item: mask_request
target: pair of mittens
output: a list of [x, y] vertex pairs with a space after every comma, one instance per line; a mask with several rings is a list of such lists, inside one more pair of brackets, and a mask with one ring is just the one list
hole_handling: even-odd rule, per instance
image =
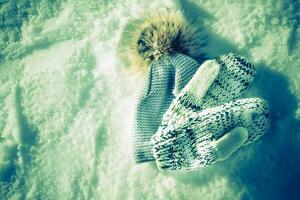
[[262, 136], [269, 128], [268, 109], [268, 105], [265, 100], [258, 98], [252, 98], [238, 99], [243, 93], [254, 79], [255, 71], [254, 66], [243, 57], [232, 54], [227, 54], [205, 62], [200, 66], [193, 77], [175, 98], [164, 115], [160, 127], [151, 140], [152, 151], [159, 169], [166, 170], [186, 170], [195, 169], [206, 166], [227, 158], [238, 149], [243, 146], [253, 142]]

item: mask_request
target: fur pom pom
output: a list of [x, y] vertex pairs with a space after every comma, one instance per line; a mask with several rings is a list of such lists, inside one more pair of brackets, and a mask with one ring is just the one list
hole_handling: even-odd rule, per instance
[[201, 25], [196, 23], [190, 24], [178, 11], [169, 10], [166, 12], [149, 15], [143, 20], [137, 22], [132, 30], [130, 30], [131, 34], [127, 37], [130, 39], [129, 49], [122, 51], [126, 54], [123, 57], [132, 65], [138, 65], [141, 67], [147, 66], [151, 62], [167, 56], [175, 52], [183, 53], [194, 58], [202, 58], [205, 54], [204, 49], [207, 40]]

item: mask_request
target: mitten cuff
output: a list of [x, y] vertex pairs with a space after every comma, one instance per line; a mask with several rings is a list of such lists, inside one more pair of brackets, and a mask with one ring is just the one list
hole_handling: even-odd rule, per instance
[[210, 134], [198, 134], [186, 126], [182, 126], [175, 129], [169, 129], [163, 130], [163, 134], [158, 137], [152, 137], [153, 150], [153, 154], [156, 160], [157, 165], [160, 170], [189, 170], [196, 169], [200, 167], [204, 167], [212, 164], [217, 161], [217, 155], [209, 140], [210, 140], [211, 136]]

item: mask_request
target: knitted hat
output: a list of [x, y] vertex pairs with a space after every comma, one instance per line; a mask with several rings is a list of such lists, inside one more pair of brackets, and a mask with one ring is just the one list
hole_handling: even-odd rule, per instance
[[147, 65], [148, 67], [146, 82], [137, 103], [135, 114], [135, 128], [133, 136], [133, 143], [134, 158], [137, 163], [149, 161], [154, 161], [152, 150], [152, 146], [150, 143], [151, 137], [154, 135], [161, 123], [162, 117], [170, 105], [175, 96], [188, 82], [197, 70], [199, 65], [194, 59], [188, 56], [199, 57], [203, 52], [202, 48], [205, 42], [204, 38], [199, 29], [194, 26], [189, 24], [177, 13], [173, 12], [167, 15], [159, 15], [148, 19], [139, 28], [134, 35], [134, 40], [131, 53], [128, 57], [133, 59], [136, 65], [136, 60], [141, 60], [144, 62], [137, 62], [141, 65]]
[[209, 165], [219, 160], [225, 159], [241, 146], [253, 142], [266, 132], [270, 123], [267, 117], [268, 109], [267, 104], [264, 100], [258, 99], [252, 99], [234, 100], [241, 95], [252, 81], [254, 77], [255, 69], [245, 58], [231, 54], [227, 54], [214, 60], [206, 61], [197, 71], [191, 80], [176, 97], [165, 114], [161, 125], [159, 129], [152, 139], [153, 151], [159, 168], [167, 170], [180, 169], [192, 169]]
[[139, 98], [136, 109], [134, 139], [134, 155], [137, 163], [149, 161], [154, 161], [154, 158], [152, 154], [152, 146], [150, 143], [151, 138], [158, 129], [161, 123], [162, 117], [170, 105], [178, 91], [180, 91], [191, 78], [199, 66], [197, 62], [191, 58], [182, 54], [175, 53], [167, 58], [152, 62], [149, 66], [147, 81]]

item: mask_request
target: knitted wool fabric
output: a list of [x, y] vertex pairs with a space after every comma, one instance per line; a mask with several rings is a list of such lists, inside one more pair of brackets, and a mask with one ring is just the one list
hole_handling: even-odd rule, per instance
[[[188, 118], [185, 116], [191, 112], [199, 111], [209, 107], [217, 106], [235, 99], [244, 93], [250, 83], [254, 80], [255, 70], [254, 66], [243, 57], [230, 53], [216, 58], [215, 60], [209, 60], [203, 63], [197, 71], [190, 82], [186, 86], [177, 96], [176, 100], [171, 104], [162, 121], [161, 127], [166, 127], [171, 119], [174, 122], [183, 121]], [[182, 108], [177, 101], [181, 101], [184, 108], [188, 108], [185, 113], [176, 112]]]
[[226, 159], [229, 156], [238, 148], [244, 144], [248, 144], [255, 140], [265, 132], [268, 128], [268, 120], [266, 117], [268, 111], [266, 102], [259, 99], [247, 99], [239, 101], [232, 101], [241, 95], [252, 81], [255, 73], [255, 68], [244, 58], [233, 54], [229, 54], [210, 61], [206, 61], [197, 71], [190, 82], [186, 86], [177, 96], [165, 114], [161, 125], [158, 131], [153, 137], [152, 141], [154, 154], [159, 168], [167, 170], [176, 169], [192, 169], [208, 165], [220, 160]]
[[133, 137], [134, 158], [137, 163], [140, 163], [150, 161], [155, 161], [152, 152], [152, 146], [150, 143], [151, 137], [154, 135], [161, 123], [162, 117], [170, 105], [174, 97], [174, 95], [181, 91], [183, 87], [187, 84], [197, 70], [199, 65], [195, 60], [185, 55], [179, 53], [175, 53], [167, 57], [162, 58], [155, 62], [152, 62], [149, 67], [148, 75], [146, 84], [138, 100], [137, 107], [135, 113], [135, 129]]
[[188, 170], [206, 166], [214, 163], [219, 160], [223, 160], [227, 158], [236, 150], [243, 145], [254, 141], [266, 132], [269, 126], [269, 121], [267, 117], [268, 111], [267, 102], [261, 99], [255, 98], [249, 98], [232, 101], [223, 105], [211, 108], [207, 108], [199, 113], [195, 112], [190, 114], [187, 121], [183, 123], [175, 123], [163, 129], [160, 129], [154, 137], [152, 141], [154, 153], [158, 167], [163, 170]]

